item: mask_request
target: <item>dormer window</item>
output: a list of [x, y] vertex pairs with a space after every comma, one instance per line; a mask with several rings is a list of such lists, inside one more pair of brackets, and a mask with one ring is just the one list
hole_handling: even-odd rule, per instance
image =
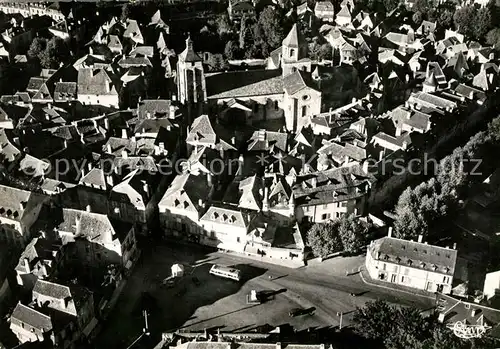
[[228, 217], [226, 214], [223, 214], [222, 217], [223, 221], [227, 221]]
[[215, 212], [212, 214], [212, 218], [214, 219], [218, 219], [219, 215], [217, 212]]
[[295, 48], [294, 50], [293, 48], [289, 50], [289, 57], [292, 58], [294, 57], [295, 53]]
[[177, 199], [175, 199], [174, 203], [175, 207], [178, 207], [180, 205], [180, 201]]
[[184, 201], [183, 205], [184, 203], [184, 207], [185, 209], [189, 207], [189, 203], [186, 201]]

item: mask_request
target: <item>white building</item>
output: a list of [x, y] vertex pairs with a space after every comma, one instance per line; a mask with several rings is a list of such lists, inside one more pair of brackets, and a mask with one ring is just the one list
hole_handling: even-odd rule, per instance
[[454, 272], [457, 256], [457, 252], [455, 249], [445, 248], [420, 242], [410, 241], [394, 238], [389, 236], [371, 242], [366, 255], [366, 268], [371, 278], [378, 280], [401, 285], [431, 292], [441, 292], [447, 294], [451, 292]]

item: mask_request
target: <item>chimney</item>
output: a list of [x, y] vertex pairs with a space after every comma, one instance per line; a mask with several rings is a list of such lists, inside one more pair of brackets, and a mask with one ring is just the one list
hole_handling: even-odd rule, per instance
[[91, 212], [91, 207], [92, 206], [88, 205], [86, 207], [86, 212]]
[[417, 239], [418, 243], [422, 243], [423, 241], [423, 235], [421, 234], [419, 235], [418, 236], [418, 241]]
[[317, 186], [317, 179], [315, 176], [311, 178], [311, 183], [313, 188], [316, 188]]
[[107, 153], [111, 154], [112, 153], [112, 149], [110, 144], [109, 143], [106, 145], [106, 149]]
[[122, 150], [121, 155], [121, 156], [123, 159], [127, 159], [128, 158], [128, 154], [126, 150]]
[[110, 175], [108, 175], [107, 178], [107, 182], [110, 187], [113, 187], [114, 183], [113, 185], [113, 177]]
[[235, 139], [234, 135], [231, 139], [231, 144], [234, 145], [235, 145]]
[[392, 233], [393, 227], [389, 227], [388, 230], [388, 235], [386, 236], [391, 237], [392, 237]]
[[122, 137], [123, 139], [127, 139], [128, 138], [127, 134], [127, 130], [126, 129], [122, 129]]
[[106, 116], [104, 119], [104, 125], [106, 126], [104, 126], [106, 130], [109, 130], [109, 120]]
[[151, 113], [148, 111], [146, 114], [146, 118], [149, 119], [151, 118]]
[[453, 245], [453, 249], [456, 250], [457, 249], [457, 245], [456, 241]]
[[93, 54], [93, 50], [91, 46], [89, 46], [89, 54], [92, 55]]
[[209, 187], [213, 186], [212, 185], [212, 179], [213, 181], [212, 175], [211, 173], [207, 173], [207, 182]]
[[471, 317], [475, 317], [479, 311], [479, 309], [475, 308], [477, 309], [472, 309], [471, 312]]
[[263, 202], [262, 205], [262, 211], [267, 212], [269, 208], [268, 195], [269, 197], [268, 191], [268, 187], [266, 186], [264, 186]]
[[159, 142], [159, 147], [161, 150], [165, 150], [164, 142]]
[[205, 205], [203, 199], [200, 198], [198, 201], [198, 205], [203, 208], [205, 207]]
[[147, 182], [145, 180], [143, 184], [143, 189], [147, 197], [149, 197], [149, 186]]
[[66, 149], [67, 147], [67, 140], [64, 140], [63, 143], [63, 148]]

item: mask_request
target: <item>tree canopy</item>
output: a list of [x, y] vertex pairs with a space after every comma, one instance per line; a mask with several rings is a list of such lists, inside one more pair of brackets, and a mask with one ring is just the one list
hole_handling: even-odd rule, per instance
[[450, 349], [467, 348], [470, 346], [470, 342], [463, 341], [454, 336], [452, 332], [439, 322], [435, 316], [423, 316], [419, 309], [392, 306], [383, 301], [378, 300], [371, 302], [367, 302], [363, 308], [356, 309], [353, 318], [354, 329], [359, 335], [378, 343], [378, 347], [382, 347], [388, 349], [405, 349], [409, 348], [416, 349], [442, 349], [446, 348]]
[[58, 68], [61, 63], [66, 63], [71, 55], [69, 50], [65, 42], [61, 38], [57, 37], [53, 37], [49, 40], [44, 38], [38, 37], [32, 42], [28, 51], [28, 55], [30, 58], [37, 59], [43, 68]]

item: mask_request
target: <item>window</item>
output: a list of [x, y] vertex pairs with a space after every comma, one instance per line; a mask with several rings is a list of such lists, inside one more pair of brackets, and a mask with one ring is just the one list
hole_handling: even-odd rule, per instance
[[387, 270], [387, 264], [385, 263], [383, 263], [383, 269], [382, 267], [383, 271], [385, 271]]
[[443, 283], [446, 283], [446, 285], [449, 281], [449, 277], [445, 276], [443, 278]]
[[307, 95], [303, 95], [302, 99], [305, 101], [311, 100], [310, 99], [311, 97], [310, 96], [306, 94]]
[[327, 214], [322, 214], [321, 218], [322, 216], [322, 220], [326, 220], [327, 218]]
[[307, 114], [308, 110], [308, 106], [307, 105], [303, 105], [305, 106], [302, 106], [302, 117], [305, 117]]
[[275, 101], [274, 103], [274, 107], [275, 111], [278, 111], [279, 108], [278, 101]]
[[240, 243], [240, 237], [237, 237], [237, 242]]
[[289, 57], [294, 57], [295, 53], [295, 49], [291, 48], [293, 49], [290, 49], [289, 53]]

